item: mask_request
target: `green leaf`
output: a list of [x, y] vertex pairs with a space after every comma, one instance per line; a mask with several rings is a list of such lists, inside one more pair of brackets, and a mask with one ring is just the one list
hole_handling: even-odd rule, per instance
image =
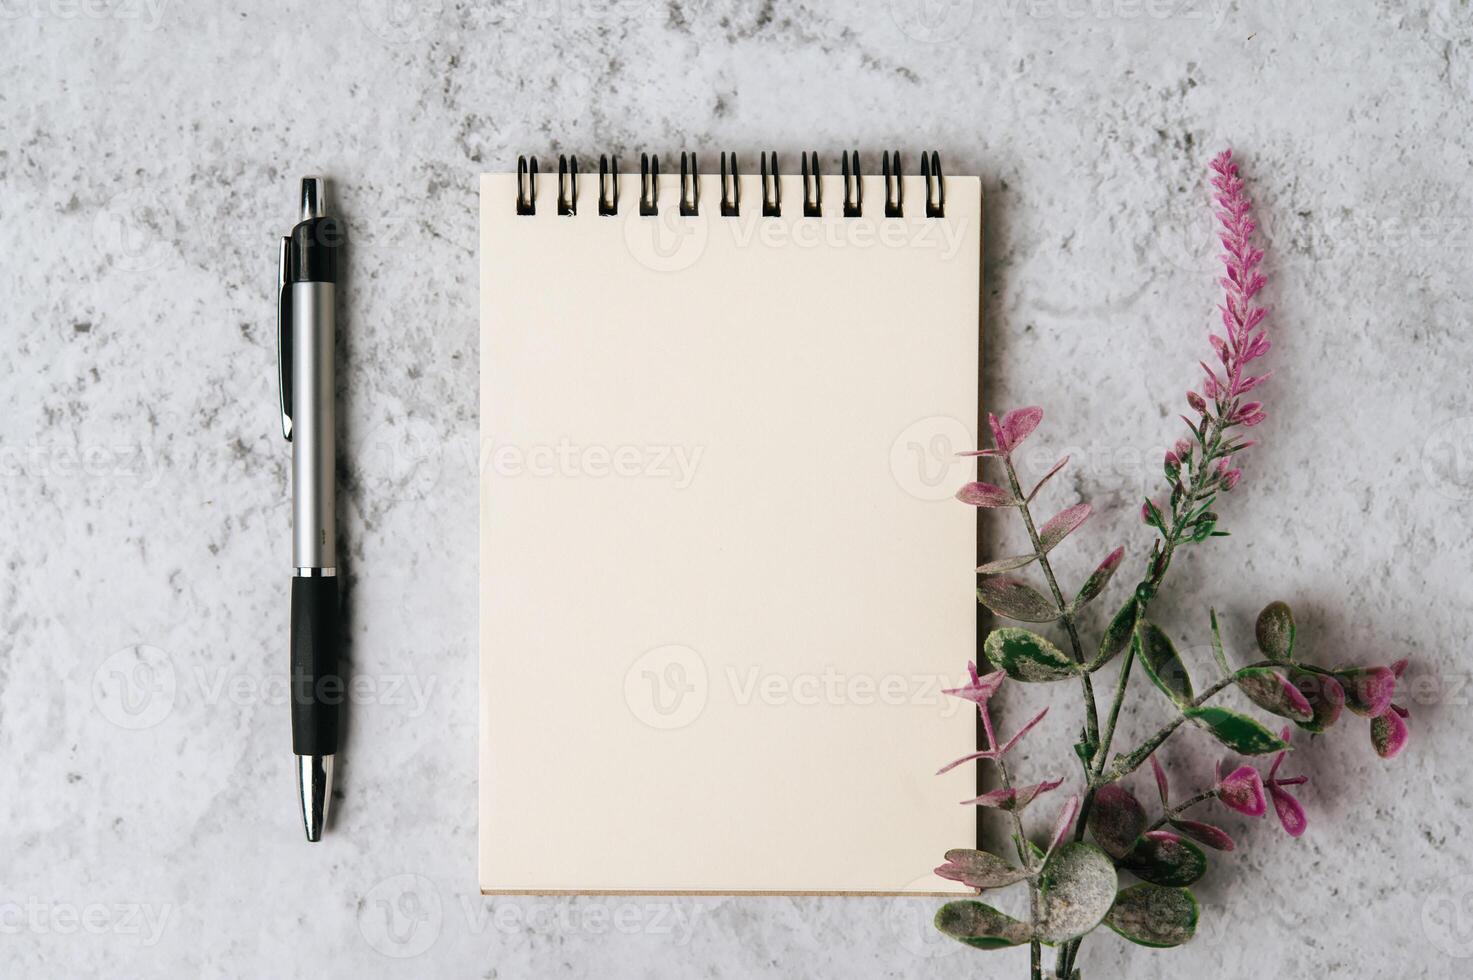
[[1197, 901], [1189, 890], [1142, 883], [1120, 891], [1110, 912], [1103, 922], [1127, 940], [1144, 946], [1162, 948], [1178, 946], [1193, 938], [1198, 920], [1199, 910]]
[[1019, 945], [1030, 941], [1031, 935], [1028, 925], [983, 903], [971, 900], [946, 902], [937, 913], [934, 921], [935, 927], [945, 935], [979, 949], [995, 949]]
[[1257, 643], [1260, 649], [1269, 659], [1282, 663], [1291, 662], [1295, 636], [1295, 626], [1292, 613], [1288, 605], [1279, 600], [1265, 607], [1258, 616], [1255, 631]]
[[1037, 559], [1037, 554], [1028, 554], [997, 559], [980, 566], [976, 570], [977, 574], [992, 575], [1026, 566]]
[[1241, 692], [1262, 709], [1297, 722], [1308, 722], [1314, 719], [1314, 711], [1307, 701], [1283, 674], [1271, 668], [1243, 668], [1233, 675]]
[[1160, 510], [1152, 500], [1148, 499], [1145, 502], [1145, 515], [1147, 524], [1164, 532], [1164, 520]]
[[1306, 671], [1291, 667], [1287, 676], [1309, 703], [1312, 711], [1312, 719], [1296, 723], [1301, 729], [1314, 733], [1322, 733], [1337, 721], [1345, 704], [1346, 698], [1343, 688], [1334, 677], [1325, 673]]
[[1234, 751], [1242, 755], [1262, 755], [1285, 749], [1286, 744], [1267, 728], [1251, 717], [1219, 706], [1186, 707], [1183, 711], [1184, 716], [1211, 733], [1220, 741]]
[[1059, 618], [1060, 612], [1051, 600], [1021, 580], [999, 577], [984, 580], [978, 589], [978, 600], [993, 612], [1003, 617], [1021, 621], [1038, 623], [1051, 622]]
[[936, 869], [936, 874], [941, 877], [957, 881], [978, 889], [999, 888], [1024, 880], [1029, 876], [1029, 870], [1011, 866], [1003, 858], [985, 851], [970, 849], [955, 849], [945, 852], [946, 863]]
[[984, 652], [991, 663], [1003, 670], [1013, 679], [1026, 682], [1051, 682], [1077, 676], [1083, 668], [1046, 639], [1026, 629], [1015, 627], [995, 629], [984, 642]]
[[1132, 852], [1122, 860], [1121, 866], [1146, 882], [1164, 886], [1183, 886], [1192, 884], [1205, 874], [1207, 863], [1205, 852], [1195, 844], [1170, 831], [1153, 831], [1141, 836]]
[[1213, 654], [1218, 665], [1224, 673], [1229, 673], [1230, 669], [1224, 650], [1215, 609], [1210, 609], [1211, 639]]
[[1179, 704], [1186, 704], [1193, 699], [1193, 689], [1188, 673], [1169, 637], [1157, 625], [1142, 619], [1137, 625], [1135, 634], [1136, 652], [1145, 670], [1155, 685]]
[[1061, 847], [1048, 862], [1040, 878], [1043, 906], [1043, 916], [1037, 932], [1039, 940], [1053, 944], [1066, 941], [1086, 934], [1101, 922], [1113, 904], [1118, 886], [1118, 877], [1112, 860], [1096, 846], [1083, 842], [1072, 842]]
[[1098, 655], [1089, 663], [1088, 670], [1093, 671], [1107, 663], [1122, 651], [1130, 643], [1134, 632], [1138, 611], [1136, 600], [1131, 597], [1115, 614], [1106, 628]]

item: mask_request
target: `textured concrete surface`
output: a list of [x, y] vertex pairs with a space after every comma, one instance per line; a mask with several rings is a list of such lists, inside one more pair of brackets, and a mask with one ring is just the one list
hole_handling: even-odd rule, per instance
[[[1244, 484], [1220, 510], [1233, 536], [1184, 556], [1157, 611], [1205, 677], [1205, 607], [1216, 604], [1239, 651], [1261, 604], [1282, 597], [1298, 610], [1303, 654], [1324, 664], [1411, 657], [1413, 745], [1392, 765], [1373, 756], [1361, 718], [1298, 748], [1310, 833], [1293, 842], [1268, 820], [1224, 819], [1241, 843], [1201, 884], [1202, 926], [1192, 946], [1161, 953], [1094, 936], [1080, 960], [1086, 976], [1451, 976], [1473, 963], [1466, 734], [1473, 485], [1470, 300], [1473, 29], [1466, 1], [902, 0], [876, 4], [558, 2], [188, 5], [172, 0], [3, 0], [0, 4], [0, 276], [0, 531], [5, 573], [0, 599], [0, 966], [6, 975], [641, 977], [1019, 976], [1022, 952], [975, 953], [929, 935], [932, 900], [482, 899], [475, 893], [476, 174], [531, 152], [809, 150], [939, 148], [949, 169], [981, 173], [988, 195], [986, 404], [1047, 406], [1026, 462], [1038, 471], [1064, 450], [1076, 456], [1047, 505], [1091, 499], [1103, 512], [1059, 552], [1071, 582], [1115, 543], [1148, 546], [1134, 512], [1167, 444], [1216, 299], [1203, 173], [1216, 148], [1236, 146], [1262, 213], [1276, 377]], [[356, 239], [345, 319], [343, 514], [353, 663], [358, 678], [335, 834], [315, 849], [300, 842], [282, 702], [288, 455], [276, 430], [272, 302], [275, 250], [301, 172], [330, 174]], [[1072, 691], [1012, 691], [1009, 718], [1040, 702], [1056, 705], [1019, 769], [1071, 775]], [[1201, 787], [1216, 753], [1191, 732], [1167, 746], [1180, 793]], [[1137, 740], [1166, 716], [1160, 697], [1135, 684], [1121, 737]]]

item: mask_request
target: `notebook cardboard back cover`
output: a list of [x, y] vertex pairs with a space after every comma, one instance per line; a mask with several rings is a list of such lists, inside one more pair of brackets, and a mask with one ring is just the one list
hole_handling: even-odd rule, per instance
[[543, 175], [535, 216], [515, 214], [516, 176], [484, 175], [481, 182], [480, 883], [488, 893], [954, 893], [968, 890], [929, 873], [947, 849], [975, 843], [974, 769], [935, 776], [938, 766], [975, 748], [975, 710], [940, 691], [961, 684], [975, 649], [975, 512], [951, 498], [976, 469], [953, 453], [975, 446], [979, 378], [981, 197], [977, 178], [948, 177], [945, 217], [924, 218], [922, 179], [905, 178], [906, 218], [883, 218], [881, 178], [865, 177], [863, 218], [842, 218], [843, 182], [824, 178], [824, 217], [803, 218], [801, 178], [783, 177], [781, 217], [762, 217], [759, 179], [743, 177], [740, 217], [720, 216], [718, 178], [705, 175], [699, 216], [679, 216], [679, 177], [662, 178], [656, 217], [638, 214], [639, 174], [623, 174], [618, 215], [598, 214], [596, 177], [584, 175], [576, 215], [556, 214], [556, 177]]

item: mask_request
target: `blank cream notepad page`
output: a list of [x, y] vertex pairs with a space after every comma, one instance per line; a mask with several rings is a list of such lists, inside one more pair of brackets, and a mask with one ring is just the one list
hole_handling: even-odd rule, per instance
[[976, 468], [953, 454], [975, 446], [979, 394], [981, 191], [976, 177], [947, 177], [944, 216], [926, 218], [922, 178], [905, 177], [903, 217], [883, 217], [884, 181], [865, 177], [863, 217], [842, 217], [843, 181], [824, 178], [821, 217], [804, 217], [802, 179], [782, 177], [781, 216], [763, 216], [760, 178], [742, 177], [740, 216], [719, 214], [720, 178], [704, 174], [696, 216], [681, 217], [679, 176], [660, 179], [657, 216], [639, 214], [640, 175], [622, 175], [617, 215], [599, 215], [597, 174], [582, 176], [575, 215], [558, 215], [556, 175], [541, 175], [534, 216], [516, 214], [516, 175], [483, 175], [480, 190], [480, 884], [487, 893], [879, 893], [967, 891], [930, 873], [948, 848], [975, 846], [974, 770], [934, 771], [975, 747], [975, 708], [939, 692], [962, 683], [975, 652], [975, 511], [952, 498]]

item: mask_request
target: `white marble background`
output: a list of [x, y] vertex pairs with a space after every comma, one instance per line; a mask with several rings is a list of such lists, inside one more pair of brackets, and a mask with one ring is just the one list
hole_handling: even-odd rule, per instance
[[[987, 192], [987, 406], [1046, 405], [1032, 464], [1072, 448], [1076, 461], [1048, 503], [1090, 498], [1102, 511], [1063, 555], [1071, 579], [1115, 543], [1148, 544], [1133, 513], [1167, 443], [1216, 301], [1203, 175], [1213, 151], [1237, 147], [1264, 225], [1276, 378], [1244, 486], [1222, 510], [1234, 536], [1185, 557], [1158, 612], [1185, 644], [1200, 644], [1209, 601], [1240, 646], [1257, 608], [1274, 597], [1294, 603], [1306, 655], [1325, 663], [1411, 658], [1413, 745], [1391, 765], [1373, 756], [1361, 719], [1299, 749], [1311, 830], [1296, 843], [1269, 821], [1225, 820], [1243, 844], [1202, 883], [1202, 930], [1192, 946], [1156, 953], [1101, 934], [1081, 957], [1085, 976], [1447, 976], [1467, 973], [1473, 948], [1467, 733], [1473, 498], [1470, 300], [1473, 17], [1466, 0], [895, 0], [880, 4], [530, 0], [510, 3], [186, 4], [177, 0], [0, 0], [0, 550], [0, 971], [7, 976], [954, 977], [1023, 975], [1023, 952], [977, 953], [932, 938], [925, 925], [935, 901], [739, 899], [480, 899], [475, 888], [476, 173], [512, 167], [518, 152], [780, 151], [902, 149], [939, 148], [949, 170], [981, 173]], [[344, 529], [353, 667], [360, 678], [331, 837], [315, 848], [300, 840], [283, 703], [288, 450], [277, 432], [272, 297], [276, 245], [304, 172], [327, 173], [355, 237], [344, 322]], [[1053, 721], [1019, 765], [1036, 776], [1064, 764], [1076, 712], [1060, 689]], [[1204, 781], [1213, 751], [1189, 734], [1167, 751], [1183, 791]], [[1123, 737], [1153, 729], [1163, 706], [1141, 685]]]

